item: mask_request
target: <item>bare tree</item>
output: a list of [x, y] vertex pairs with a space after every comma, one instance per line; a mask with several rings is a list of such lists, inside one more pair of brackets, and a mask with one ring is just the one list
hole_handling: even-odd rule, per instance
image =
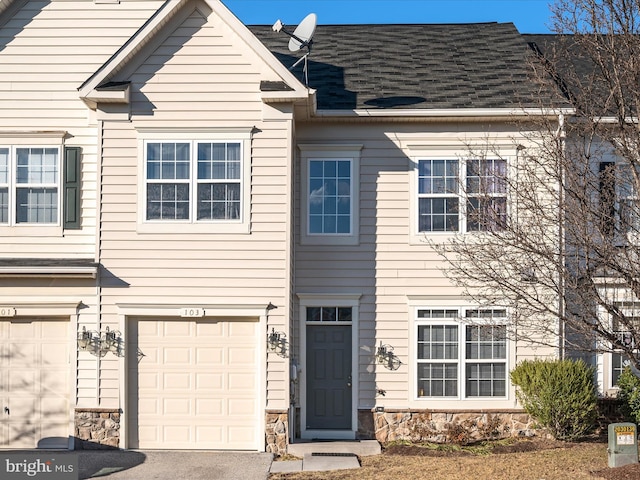
[[[640, 160], [640, 2], [636, 0], [558, 0], [552, 7], [554, 36], [530, 36], [532, 93], [543, 115], [530, 115], [519, 123], [518, 154], [501, 179], [493, 171], [479, 176], [480, 185], [462, 182], [468, 220], [482, 227], [477, 234], [458, 235], [444, 244], [432, 242], [447, 261], [445, 271], [449, 278], [479, 304], [509, 307], [511, 334], [532, 342], [559, 347], [561, 352], [619, 352], [640, 369], [637, 348], [640, 342]], [[488, 143], [484, 146], [470, 145], [470, 158], [500, 158], [500, 149]], [[502, 182], [507, 195], [508, 216], [495, 201], [496, 182]], [[481, 190], [483, 198], [470, 201]]]

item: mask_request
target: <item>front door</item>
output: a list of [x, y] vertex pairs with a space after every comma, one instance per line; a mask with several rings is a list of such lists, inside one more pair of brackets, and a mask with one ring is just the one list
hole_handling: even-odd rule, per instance
[[307, 376], [306, 397], [307, 401], [306, 414], [306, 430], [352, 430], [352, 363], [351, 359], [352, 339], [352, 325], [332, 325], [307, 325], [307, 356], [306, 360]]

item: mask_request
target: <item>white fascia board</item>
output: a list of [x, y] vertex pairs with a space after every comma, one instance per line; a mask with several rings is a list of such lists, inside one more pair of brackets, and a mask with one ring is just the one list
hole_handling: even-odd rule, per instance
[[131, 88], [128, 84], [124, 90], [98, 90], [94, 89], [87, 95], [83, 97], [85, 101], [96, 103], [117, 103], [128, 104], [130, 101], [130, 92]]
[[343, 110], [317, 110], [315, 117], [326, 118], [439, 118], [445, 119], [450, 118], [460, 119], [465, 118], [484, 118], [491, 117], [495, 118], [536, 117], [556, 117], [559, 115], [571, 115], [575, 113], [575, 109], [540, 109], [536, 108], [508, 109], [461, 109], [365, 109]]
[[88, 266], [84, 267], [76, 266], [62, 266], [58, 267], [46, 266], [9, 266], [7, 267], [0, 267], [0, 277], [4, 276], [15, 277], [61, 277], [84, 278], [91, 278], [95, 279], [97, 275], [97, 266]]
[[267, 310], [267, 305], [245, 304], [206, 304], [198, 302], [190, 302], [188, 301], [183, 304], [169, 304], [147, 303], [117, 303], [116, 305], [119, 313], [126, 316], [153, 316], [170, 317], [181, 316], [181, 310], [191, 308], [202, 310], [202, 317], [259, 317], [265, 315]]

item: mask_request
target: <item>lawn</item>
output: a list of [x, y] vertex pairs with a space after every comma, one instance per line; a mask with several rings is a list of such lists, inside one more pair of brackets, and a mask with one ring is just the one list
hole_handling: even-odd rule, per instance
[[466, 450], [448, 450], [415, 446], [397, 445], [386, 448], [382, 455], [361, 458], [362, 469], [327, 472], [311, 472], [287, 474], [272, 474], [268, 480], [329, 480], [333, 479], [372, 480], [386, 479], [399, 480], [423, 479], [428, 480], [567, 480], [631, 480], [640, 479], [640, 463], [612, 469], [608, 467], [606, 440], [571, 443], [535, 440], [519, 440], [506, 443], [502, 442], [489, 447]]

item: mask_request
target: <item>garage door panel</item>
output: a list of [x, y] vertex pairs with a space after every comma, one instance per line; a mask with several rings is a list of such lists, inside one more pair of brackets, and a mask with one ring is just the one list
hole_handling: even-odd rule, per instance
[[256, 375], [253, 373], [237, 373], [233, 372], [228, 374], [228, 387], [233, 390], [237, 390], [240, 395], [243, 389], [250, 390], [256, 382]]
[[172, 338], [178, 341], [182, 337], [186, 339], [190, 338], [192, 334], [192, 327], [191, 322], [185, 321], [175, 321], [171, 322], [163, 322], [163, 328], [161, 328], [162, 334], [165, 338]]
[[180, 373], [165, 373], [163, 376], [163, 383], [165, 389], [177, 389], [182, 390], [191, 388], [192, 380], [192, 374], [188, 372], [182, 372]]
[[203, 336], [222, 337], [224, 336], [223, 330], [226, 322], [214, 321], [196, 321], [195, 325], [197, 337]]
[[68, 350], [68, 347], [66, 343], [55, 343], [51, 342], [46, 345], [38, 345], [39, 350], [38, 354], [42, 361], [43, 364], [53, 367], [66, 365], [67, 363], [66, 355]]
[[9, 445], [11, 448], [26, 449], [34, 448], [38, 442], [38, 434], [39, 429], [36, 425], [28, 424], [21, 424], [11, 423], [8, 430]]
[[150, 416], [154, 415], [158, 415], [161, 413], [160, 404], [160, 400], [151, 398], [145, 397], [141, 395], [139, 402], [139, 410], [142, 414]]
[[[138, 416], [132, 420], [130, 440], [133, 448], [256, 449], [258, 429], [257, 395], [258, 379], [257, 342], [258, 322], [249, 322], [189, 320], [140, 320], [130, 320], [129, 334], [138, 331], [136, 348], [144, 354], [139, 361], [129, 361], [130, 405], [137, 405]], [[153, 348], [159, 354], [148, 354]], [[234, 329], [237, 336], [230, 336]], [[234, 328], [242, 322], [242, 328]], [[157, 404], [150, 399], [158, 399]]]
[[255, 349], [244, 347], [228, 347], [228, 354], [229, 362], [231, 367], [236, 367], [246, 365], [255, 365], [256, 361], [256, 353]]
[[200, 444], [218, 445], [223, 442], [224, 437], [222, 428], [213, 426], [197, 426], [195, 430], [195, 438], [197, 443]]
[[25, 343], [19, 344], [12, 343], [9, 347], [8, 363], [13, 367], [29, 366], [40, 362], [40, 353], [34, 344]]
[[196, 348], [196, 359], [198, 364], [203, 366], [206, 365], [219, 365], [223, 362], [224, 356], [224, 348], [220, 347], [207, 347], [205, 348]]
[[248, 322], [237, 322], [228, 324], [229, 338], [236, 338], [242, 341], [247, 339], [256, 335], [256, 330], [252, 324]]
[[224, 414], [223, 401], [219, 399], [196, 399], [196, 415], [201, 416], [223, 416]]
[[235, 398], [229, 402], [228, 410], [228, 414], [233, 416], [234, 415], [238, 416], [247, 415], [255, 415], [255, 402], [251, 399], [244, 400]]
[[141, 389], [151, 389], [153, 390], [161, 388], [160, 375], [159, 373], [153, 372], [148, 373], [140, 372], [138, 380], [138, 387]]
[[144, 438], [149, 445], [157, 445], [159, 449], [159, 447], [161, 444], [160, 428], [158, 426], [146, 425], [141, 425], [139, 428], [139, 437]]
[[184, 416], [188, 417], [193, 415], [193, 411], [191, 407], [191, 399], [187, 398], [171, 398], [164, 400], [162, 414], [168, 416], [172, 416], [176, 417], [180, 416]]
[[21, 392], [21, 394], [35, 395], [39, 391], [38, 378], [39, 380], [38, 372], [33, 369], [28, 369], [12, 367], [8, 375], [9, 379], [8, 386], [10, 392]]
[[177, 366], [184, 366], [191, 365], [192, 360], [191, 356], [192, 352], [190, 348], [185, 348], [165, 347], [163, 351], [164, 365], [172, 365], [174, 369]]
[[218, 392], [222, 389], [223, 385], [223, 377], [221, 374], [205, 373], [196, 373], [195, 377], [196, 379], [196, 388], [203, 391], [206, 390], [214, 390]]

